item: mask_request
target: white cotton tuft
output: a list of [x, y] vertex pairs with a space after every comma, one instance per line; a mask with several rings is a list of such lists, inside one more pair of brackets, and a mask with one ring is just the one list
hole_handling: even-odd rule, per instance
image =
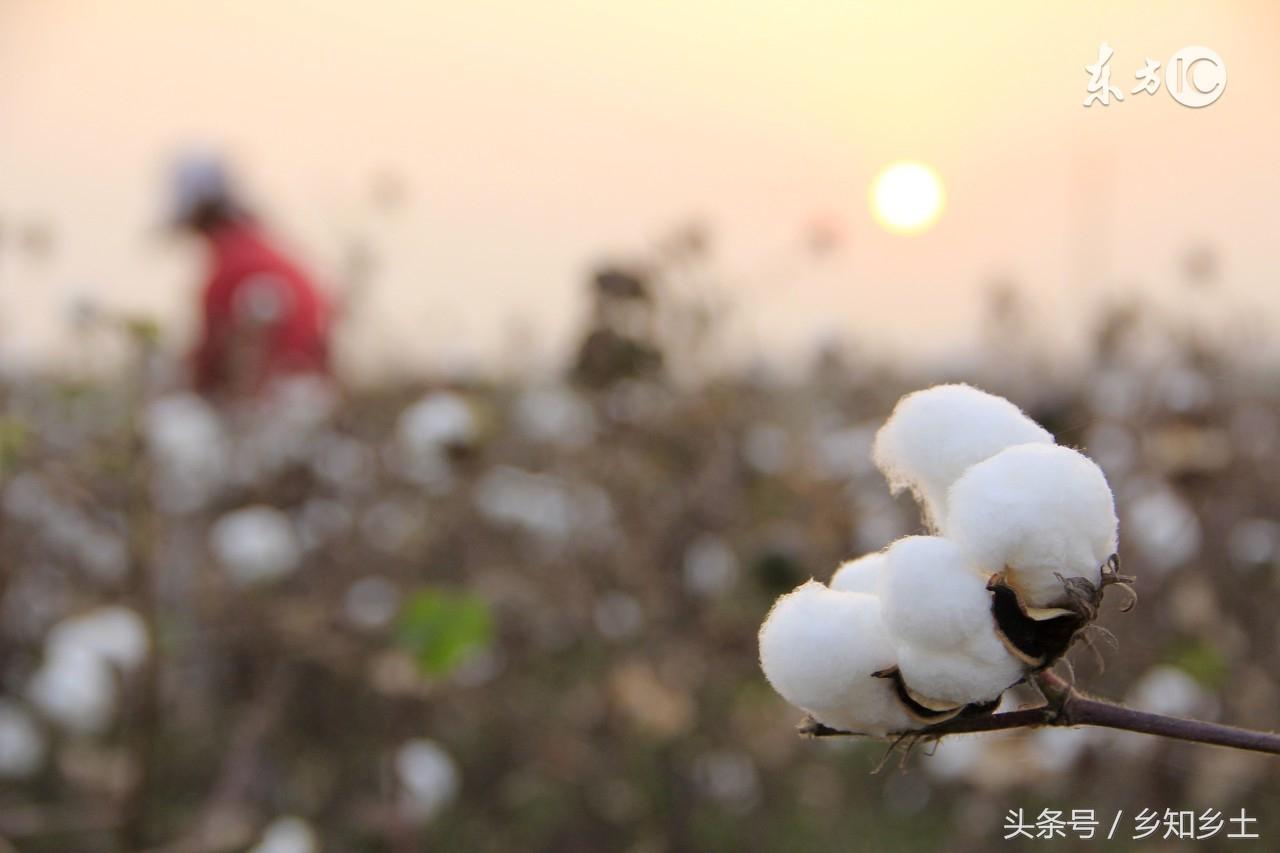
[[1024, 677], [1025, 669], [1021, 662], [1011, 655], [992, 630], [977, 633], [950, 651], [904, 644], [897, 648], [900, 675], [907, 687], [918, 696], [956, 705], [992, 701]]
[[223, 516], [211, 528], [209, 538], [211, 549], [237, 586], [245, 586], [273, 581], [287, 575], [296, 569], [301, 559], [301, 547], [290, 520], [285, 514], [269, 506], [259, 505], [240, 509]]
[[0, 699], [0, 778], [20, 778], [32, 775], [39, 769], [43, 762], [47, 751], [45, 738], [30, 715], [20, 706], [12, 701]]
[[307, 821], [297, 816], [286, 816], [275, 819], [264, 831], [260, 842], [248, 853], [314, 853], [321, 848], [315, 832]]
[[453, 392], [438, 391], [430, 393], [403, 411], [397, 425], [398, 437], [407, 449], [416, 453], [428, 452], [455, 447], [469, 447], [479, 435], [479, 425], [470, 405], [465, 398]]
[[910, 394], [900, 399], [888, 420], [875, 436], [873, 458], [895, 494], [907, 487], [917, 496], [928, 522], [938, 524], [945, 517], [948, 490], [967, 468], [1013, 445], [1032, 443], [1051, 445], [1054, 438], [1009, 401], [963, 384], [937, 386]]
[[881, 588], [883, 616], [886, 628], [895, 641], [944, 651], [966, 642], [981, 632], [994, 632], [994, 622], [991, 613], [991, 595], [986, 588], [986, 577], [972, 569], [963, 550], [947, 539], [935, 536], [915, 536], [897, 540], [885, 553], [884, 579]]
[[395, 757], [396, 773], [401, 786], [401, 807], [406, 818], [421, 823], [427, 823], [455, 799], [461, 786], [457, 763], [442, 746], [428, 739], [416, 739], [404, 743], [397, 751]]
[[45, 715], [68, 728], [79, 732], [90, 733], [103, 731], [114, 715], [117, 701], [115, 677], [103, 660], [95, 655], [81, 651], [59, 651], [48, 656], [32, 676], [26, 687], [27, 696]]
[[1063, 602], [1065, 589], [1057, 576], [1083, 578], [1098, 585], [1101, 567], [1117, 548], [1117, 520], [1113, 495], [1101, 470], [1089, 459], [1073, 449], [1050, 445], [1024, 445], [1008, 449], [972, 467], [954, 485], [949, 496], [950, 509], [944, 524], [944, 533], [967, 551], [979, 569], [988, 572], [1006, 571], [1008, 581], [1031, 607], [1046, 607]]
[[880, 588], [886, 565], [885, 552], [876, 552], [844, 562], [834, 574], [829, 584], [831, 589], [840, 591], [866, 593], [876, 595], [880, 594]]
[[777, 601], [762, 626], [759, 637], [761, 666], [767, 678], [781, 696], [829, 726], [860, 733], [879, 735], [918, 728], [896, 697], [890, 680], [873, 677], [873, 673], [893, 666], [897, 660], [880, 617], [879, 601], [872, 595], [832, 590], [812, 580]]
[[131, 609], [121, 606], [102, 606], [82, 615], [65, 619], [53, 628], [46, 639], [46, 653], [52, 656], [64, 654], [83, 654], [95, 657], [105, 664], [116, 666], [125, 671], [132, 670], [146, 658], [149, 646], [146, 628], [140, 616]]
[[993, 700], [1023, 676], [1023, 666], [998, 640], [985, 576], [972, 567], [965, 552], [951, 540], [934, 536], [913, 536], [897, 541], [887, 550], [881, 591], [883, 619], [897, 652], [900, 672], [905, 685], [921, 697], [958, 705]]

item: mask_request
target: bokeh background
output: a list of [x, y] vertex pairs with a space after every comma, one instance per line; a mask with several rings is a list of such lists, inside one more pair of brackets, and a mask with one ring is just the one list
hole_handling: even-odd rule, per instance
[[[957, 379], [1006, 395], [1105, 469], [1121, 504], [1121, 559], [1140, 590], [1137, 610], [1103, 612], [1120, 648], [1072, 653], [1079, 684], [1142, 708], [1271, 729], [1279, 716], [1280, 358], [1275, 343], [1280, 130], [1280, 9], [1268, 2], [968, 3], [467, 4], [0, 0], [0, 847], [37, 851], [186, 850], [985, 850], [1001, 842], [1005, 811], [1187, 809], [1249, 810], [1268, 850], [1280, 829], [1280, 778], [1272, 759], [1136, 736], [1074, 729], [963, 738], [880, 765], [884, 744], [803, 741], [755, 664], [755, 630], [776, 595], [921, 527], [909, 498], [894, 500], [868, 458], [872, 435], [902, 392]], [[164, 227], [165, 172], [175, 152], [193, 144], [226, 152], [270, 228], [324, 281], [339, 305], [336, 384], [300, 382], [228, 408], [187, 391], [183, 363], [194, 333], [201, 248]], [[875, 174], [897, 159], [926, 161], [941, 175], [948, 201], [934, 228], [909, 237], [879, 227], [867, 202]], [[1226, 94], [1203, 110], [1131, 91], [1135, 69], [1193, 43], [1213, 47], [1230, 69]], [[1083, 109], [1088, 65], [1106, 40], [1125, 102]], [[1111, 841], [1115, 849], [1161, 849], [1153, 839]]]

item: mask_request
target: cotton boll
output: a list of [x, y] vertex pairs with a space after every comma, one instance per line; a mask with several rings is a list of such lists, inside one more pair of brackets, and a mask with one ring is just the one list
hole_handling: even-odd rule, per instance
[[948, 490], [966, 469], [1010, 446], [1029, 443], [1052, 445], [1053, 437], [1009, 401], [963, 384], [937, 386], [910, 394], [900, 399], [888, 420], [876, 435], [872, 456], [895, 493], [910, 488], [921, 504], [928, 521], [936, 524], [945, 517]]
[[281, 578], [296, 569], [301, 558], [301, 549], [289, 518], [278, 510], [267, 506], [252, 506], [229, 513], [218, 520], [210, 530], [210, 546], [216, 557], [230, 575], [233, 582], [240, 586], [268, 582]]
[[0, 778], [21, 778], [29, 776], [38, 770], [43, 762], [46, 752], [46, 743], [43, 735], [30, 715], [17, 704], [6, 700], [0, 700]]
[[877, 552], [844, 562], [837, 570], [830, 581], [830, 588], [834, 590], [873, 594], [879, 594], [881, 581], [886, 567], [886, 555], [882, 552]]
[[456, 762], [439, 744], [427, 739], [416, 739], [403, 744], [397, 752], [395, 758], [396, 773], [402, 788], [401, 804], [406, 816], [416, 821], [425, 823], [436, 815], [456, 797], [460, 786], [459, 774]]
[[872, 675], [895, 664], [894, 651], [881, 620], [878, 600], [872, 595], [832, 590], [812, 580], [776, 601], [760, 631], [760, 659], [766, 677], [783, 698], [806, 711], [825, 724], [850, 731], [878, 735], [917, 728], [894, 693], [891, 681]]
[[1113, 495], [1100, 468], [1078, 451], [1053, 445], [1030, 444], [1009, 448], [970, 468], [951, 489], [944, 533], [965, 549], [980, 569], [989, 572], [1007, 571], [1008, 581], [1031, 607], [1046, 607], [1064, 602], [1064, 586], [1056, 576], [1083, 578], [1097, 586], [1102, 565], [1117, 549], [1117, 521]]
[[991, 702], [1024, 677], [1024, 665], [1008, 652], [993, 632], [976, 634], [967, 642], [948, 651], [906, 643], [897, 647], [899, 670], [904, 683], [917, 696], [944, 704], [957, 705]]
[[276, 819], [266, 828], [259, 843], [251, 849], [249, 853], [315, 853], [319, 848], [319, 842], [316, 834], [308, 822], [296, 816], [288, 816]]
[[64, 620], [53, 628], [46, 641], [47, 654], [54, 656], [69, 654], [82, 654], [98, 658], [105, 664], [115, 666], [126, 671], [133, 669], [145, 659], [149, 645], [145, 625], [136, 612], [121, 606], [104, 606], [82, 615]]
[[994, 624], [991, 612], [991, 596], [986, 587], [986, 578], [971, 568], [966, 553], [953, 542], [937, 536], [914, 536], [899, 540], [885, 552], [881, 591], [884, 624], [896, 643], [911, 643], [923, 648], [950, 650], [984, 632], [994, 635]]

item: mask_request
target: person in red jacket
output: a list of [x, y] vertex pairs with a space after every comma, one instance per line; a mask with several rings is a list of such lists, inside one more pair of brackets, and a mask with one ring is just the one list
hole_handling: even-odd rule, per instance
[[210, 396], [241, 396], [261, 394], [279, 379], [302, 374], [329, 376], [329, 337], [331, 308], [327, 299], [298, 265], [276, 248], [241, 204], [224, 164], [216, 157], [196, 156], [179, 161], [174, 173], [174, 220], [179, 226], [200, 236], [208, 248], [208, 269], [201, 297], [202, 315], [199, 340], [190, 358], [194, 388]]

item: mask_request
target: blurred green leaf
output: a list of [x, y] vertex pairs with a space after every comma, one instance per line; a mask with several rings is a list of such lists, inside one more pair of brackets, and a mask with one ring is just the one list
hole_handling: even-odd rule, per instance
[[493, 619], [487, 603], [473, 595], [429, 588], [418, 592], [409, 599], [400, 614], [396, 634], [398, 642], [413, 653], [424, 672], [436, 676], [446, 675], [472, 654], [488, 646], [493, 635]]
[[0, 473], [7, 472], [16, 461], [29, 442], [30, 432], [23, 422], [13, 418], [0, 418]]
[[1212, 645], [1204, 641], [1188, 641], [1174, 647], [1168, 655], [1168, 662], [1186, 672], [1202, 685], [1212, 689], [1220, 689], [1226, 681], [1228, 673], [1228, 667], [1220, 652]]

